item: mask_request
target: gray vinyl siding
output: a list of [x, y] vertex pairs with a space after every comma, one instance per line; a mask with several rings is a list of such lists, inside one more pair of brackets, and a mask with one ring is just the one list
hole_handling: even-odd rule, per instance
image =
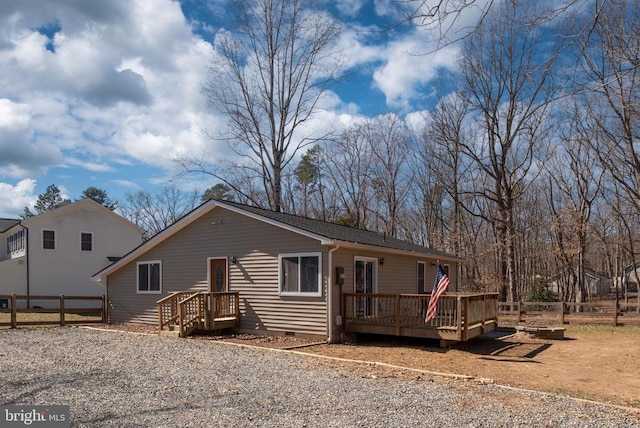
[[[323, 286], [322, 297], [279, 296], [278, 290], [278, 255], [284, 253], [318, 252], [322, 254], [323, 278], [326, 278], [328, 258], [326, 249], [318, 241], [260, 221], [217, 207], [108, 277], [108, 294], [111, 307], [110, 320], [115, 323], [130, 322], [157, 323], [157, 301], [174, 291], [208, 290], [207, 259], [213, 257], [226, 257], [229, 270], [228, 280], [229, 291], [240, 292], [241, 329], [279, 333], [291, 332], [301, 334], [326, 336], [326, 291]], [[162, 260], [162, 294], [136, 294], [136, 262]], [[236, 265], [231, 263], [232, 256], [238, 260]]]

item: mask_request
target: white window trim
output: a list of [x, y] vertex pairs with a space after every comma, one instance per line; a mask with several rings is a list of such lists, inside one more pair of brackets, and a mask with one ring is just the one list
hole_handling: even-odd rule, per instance
[[[322, 252], [304, 252], [302, 253], [287, 253], [279, 254], [278, 259], [278, 292], [280, 296], [294, 296], [317, 297], [322, 297], [323, 289], [323, 280], [322, 282], [323, 275]], [[318, 257], [318, 292], [292, 292], [282, 291], [282, 258], [291, 258], [292, 257]], [[300, 275], [300, 271], [298, 271], [298, 275]], [[297, 284], [301, 284], [299, 280]]]
[[[90, 253], [94, 251], [94, 233], [92, 232], [82, 232], [81, 230], [80, 235], [80, 251], [84, 253]], [[85, 234], [91, 235], [91, 249], [89, 250], [83, 250], [82, 245], [83, 244], [82, 237]]]
[[[41, 249], [47, 251], [56, 251], [58, 247], [57, 243], [58, 239], [57, 240], [58, 236], [57, 231], [56, 229], [46, 228], [48, 229], [42, 229], [40, 235], [41, 245]], [[54, 237], [53, 241], [54, 243], [54, 247], [53, 249], [49, 248], [45, 248], [44, 245], [45, 240], [44, 237], [44, 233], [45, 231], [49, 232], [49, 231], [54, 233]]]
[[[150, 260], [148, 261], [141, 261], [137, 262], [136, 267], [136, 294], [162, 294], [163, 284], [163, 277], [162, 260]], [[152, 264], [159, 264], [159, 290], [140, 290], [139, 285], [140, 287], [139, 280], [139, 265], [149, 265]]]

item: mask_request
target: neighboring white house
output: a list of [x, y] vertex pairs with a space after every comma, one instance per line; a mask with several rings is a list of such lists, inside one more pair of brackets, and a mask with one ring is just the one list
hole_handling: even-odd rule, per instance
[[[105, 289], [89, 279], [93, 274], [121, 257], [142, 243], [142, 229], [91, 199], [88, 198], [24, 220], [0, 219], [0, 252], [0, 295], [17, 294], [31, 296], [43, 295], [52, 296], [63, 294], [67, 296], [100, 296], [105, 294]], [[37, 305], [44, 306], [41, 302], [30, 301], [30, 306]]]

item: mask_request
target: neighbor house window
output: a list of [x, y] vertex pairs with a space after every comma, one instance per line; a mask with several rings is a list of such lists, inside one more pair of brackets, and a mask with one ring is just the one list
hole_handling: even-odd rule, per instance
[[42, 233], [42, 248], [45, 249], [55, 249], [55, 231], [51, 230], [43, 230]]
[[93, 249], [93, 234], [91, 233], [81, 233], [81, 251], [92, 251]]
[[145, 293], [152, 294], [160, 294], [162, 290], [161, 265], [161, 261], [149, 261], [145, 262], [137, 262], [137, 292], [141, 294]]
[[321, 253], [302, 253], [300, 254], [283, 254], [279, 256], [279, 286], [281, 295], [297, 295], [322, 296], [321, 282]]
[[7, 254], [9, 254], [23, 251], [25, 248], [25, 239], [26, 235], [24, 229], [22, 229], [17, 232], [7, 237]]

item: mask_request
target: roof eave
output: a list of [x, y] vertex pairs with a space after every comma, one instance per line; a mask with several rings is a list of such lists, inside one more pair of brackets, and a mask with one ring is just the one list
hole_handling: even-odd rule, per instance
[[427, 252], [421, 252], [374, 245], [348, 241], [334, 240], [331, 244], [338, 246], [341, 248], [347, 248], [379, 252], [387, 254], [394, 254], [407, 256], [433, 259], [437, 261], [446, 261], [456, 263], [461, 261], [461, 259], [454, 256], [443, 254], [434, 254]]

